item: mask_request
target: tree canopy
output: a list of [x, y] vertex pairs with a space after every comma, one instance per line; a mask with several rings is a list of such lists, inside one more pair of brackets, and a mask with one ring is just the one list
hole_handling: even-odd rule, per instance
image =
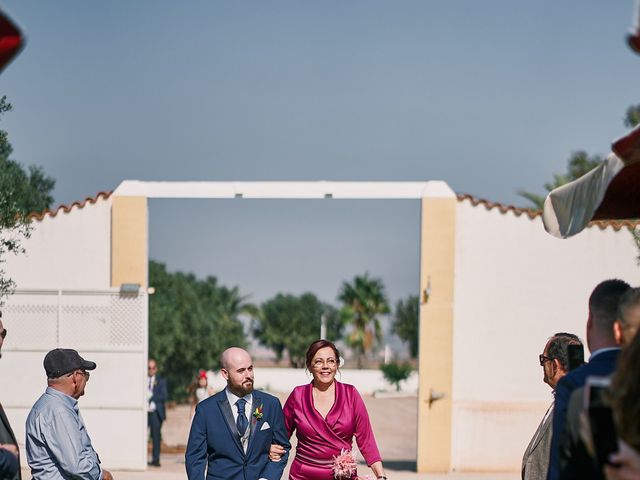
[[219, 368], [219, 357], [223, 350], [231, 346], [246, 347], [245, 335], [240, 316], [256, 314], [256, 307], [246, 301], [246, 296], [242, 296], [237, 287], [229, 288], [218, 284], [217, 279], [210, 276], [203, 280], [197, 279], [193, 274], [175, 273], [168, 272], [164, 264], [150, 260], [149, 269], [149, 281], [156, 291], [149, 299], [149, 356], [157, 360], [161, 372], [169, 382], [170, 397], [174, 399], [183, 399], [186, 395], [186, 388], [197, 371], [202, 368], [206, 369]]
[[400, 300], [396, 303], [393, 321], [391, 330], [398, 335], [399, 338], [408, 344], [411, 357], [416, 358], [418, 354], [419, 338], [419, 297], [416, 295], [411, 295], [405, 300]]
[[[0, 303], [15, 288], [15, 284], [2, 267], [8, 253], [18, 254], [24, 252], [21, 241], [30, 235], [29, 213], [40, 212], [51, 207], [53, 200], [51, 193], [55, 185], [55, 180], [45, 174], [40, 167], [30, 166], [26, 169], [19, 163], [9, 158], [14, 151], [9, 139], [8, 133], [4, 130], [0, 130]], [[5, 96], [1, 96], [0, 101], [0, 118], [13, 108]]]
[[261, 305], [261, 315], [254, 319], [253, 333], [261, 344], [274, 350], [279, 362], [286, 351], [288, 355], [291, 366], [298, 368], [305, 366], [305, 354], [308, 347], [311, 343], [319, 338], [322, 316], [325, 317], [327, 328], [327, 339], [334, 341], [342, 338], [343, 323], [336, 309], [330, 305], [320, 301], [313, 293], [305, 293], [299, 296], [288, 294], [279, 294]]
[[341, 287], [337, 299], [343, 303], [342, 313], [352, 326], [351, 332], [346, 336], [347, 343], [354, 351], [356, 355], [358, 366], [362, 368], [365, 355], [372, 350], [376, 342], [381, 342], [382, 334], [380, 322], [380, 315], [389, 313], [389, 306], [382, 280], [377, 278], [371, 278], [366, 274], [359, 276], [355, 276], [352, 282], [344, 282]]

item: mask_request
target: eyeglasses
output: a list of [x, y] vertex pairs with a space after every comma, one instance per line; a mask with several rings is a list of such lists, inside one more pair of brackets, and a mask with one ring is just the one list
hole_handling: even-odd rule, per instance
[[74, 375], [78, 373], [82, 374], [85, 378], [88, 381], [90, 377], [90, 372], [89, 372], [85, 370], [77, 370], [68, 374], [69, 377]]
[[553, 361], [554, 359], [550, 357], [543, 355], [545, 354], [540, 354], [539, 356], [539, 360], [540, 366], [544, 366], [544, 365], [546, 361]]
[[315, 368], [321, 368], [325, 366], [325, 365], [331, 368], [332, 368], [336, 367], [337, 363], [336, 359], [332, 358], [329, 358], [325, 360], [321, 359], [317, 359], [313, 361], [312, 366]]
[[6, 338], [7, 333], [7, 329], [3, 329], [0, 333], [0, 337], [3, 339]]

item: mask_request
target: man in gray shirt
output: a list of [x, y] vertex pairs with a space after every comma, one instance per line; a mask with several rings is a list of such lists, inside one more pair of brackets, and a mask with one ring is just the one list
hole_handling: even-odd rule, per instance
[[99, 458], [92, 445], [78, 407], [78, 400], [84, 393], [85, 387], [90, 375], [88, 371], [97, 368], [95, 363], [84, 359], [73, 349], [55, 349], [46, 354], [44, 361], [44, 366], [48, 380], [48, 387], [43, 395], [36, 402], [28, 415], [26, 423], [26, 446], [27, 460], [30, 467], [33, 480], [64, 480], [71, 479], [94, 480], [113, 480], [111, 473], [101, 468]]

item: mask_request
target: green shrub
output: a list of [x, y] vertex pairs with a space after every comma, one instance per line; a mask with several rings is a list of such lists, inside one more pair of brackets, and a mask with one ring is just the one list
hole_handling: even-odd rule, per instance
[[381, 370], [385, 379], [390, 383], [396, 386], [396, 391], [400, 391], [400, 382], [401, 382], [409, 378], [413, 370], [413, 369], [410, 363], [406, 362], [398, 363], [400, 362], [392, 362], [380, 366], [380, 370]]

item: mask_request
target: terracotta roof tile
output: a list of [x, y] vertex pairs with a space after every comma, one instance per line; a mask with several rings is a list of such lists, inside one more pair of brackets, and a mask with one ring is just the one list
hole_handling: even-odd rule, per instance
[[61, 205], [52, 210], [48, 209], [42, 212], [34, 212], [28, 215], [30, 220], [42, 221], [47, 216], [54, 217], [61, 212], [68, 213], [75, 207], [80, 209], [84, 208], [88, 204], [94, 204], [101, 199], [107, 199], [111, 196], [112, 192], [99, 192], [93, 197], [88, 197], [82, 202], [78, 201], [74, 202], [70, 205]]
[[458, 194], [457, 198], [460, 203], [467, 200], [474, 206], [483, 205], [487, 211], [488, 210], [498, 209], [502, 214], [506, 214], [507, 212], [511, 212], [516, 216], [526, 215], [531, 219], [541, 216], [541, 211], [532, 209], [518, 207], [489, 201], [484, 199], [480, 199], [468, 194]]
[[[530, 219], [534, 219], [541, 216], [542, 212], [539, 210], [517, 207], [512, 205], [508, 205], [477, 198], [468, 194], [457, 194], [457, 198], [459, 202], [468, 201], [475, 207], [481, 204], [488, 211], [496, 209], [503, 214], [510, 212], [518, 217], [524, 214]], [[600, 220], [590, 222], [587, 228], [593, 227], [597, 227], [603, 230], [610, 227], [617, 231], [626, 228], [631, 230], [640, 225], [640, 219], [638, 220]]]
[[[468, 201], [474, 207], [481, 205], [488, 211], [496, 209], [503, 214], [511, 213], [517, 217], [524, 215], [531, 219], [534, 219], [541, 216], [541, 211], [533, 209], [513, 206], [478, 198], [468, 194], [457, 194], [457, 200], [460, 202]], [[38, 221], [42, 221], [45, 216], [55, 217], [61, 211], [68, 214], [75, 207], [79, 209], [83, 208], [88, 204], [94, 204], [101, 199], [107, 199], [114, 193], [111, 191], [108, 192], [99, 192], [93, 197], [88, 197], [83, 202], [78, 201], [74, 202], [70, 205], [61, 205], [53, 210], [48, 209], [39, 213], [34, 212], [29, 215], [29, 218]], [[588, 228], [595, 226], [603, 230], [610, 227], [617, 231], [623, 228], [633, 229], [640, 225], [640, 219], [638, 220], [600, 220], [590, 222]]]

